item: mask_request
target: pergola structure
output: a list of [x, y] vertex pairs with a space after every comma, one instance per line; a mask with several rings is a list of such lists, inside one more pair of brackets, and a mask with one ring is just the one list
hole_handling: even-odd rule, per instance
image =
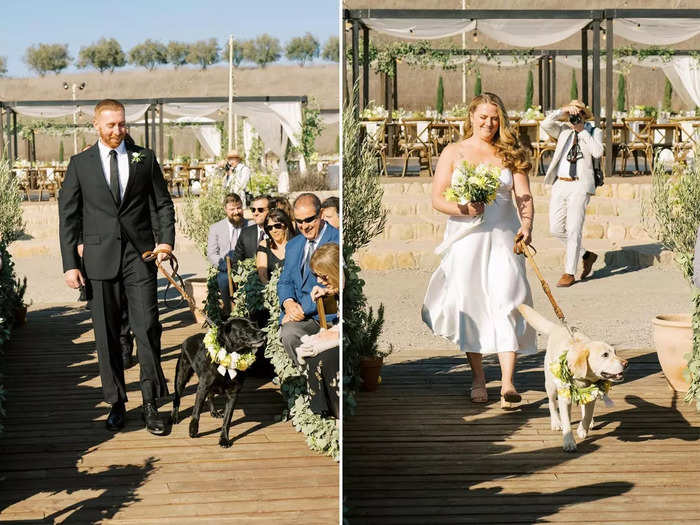
[[[164, 158], [164, 125], [163, 115], [168, 112], [168, 107], [182, 106], [196, 113], [198, 108], [201, 115], [210, 114], [220, 108], [227, 108], [229, 97], [171, 97], [167, 98], [126, 99], [119, 100], [127, 107], [127, 124], [144, 127], [144, 146], [155, 150], [160, 161]], [[18, 136], [17, 115], [21, 110], [39, 112], [44, 108], [72, 108], [85, 107], [92, 108], [101, 100], [95, 99], [73, 100], [48, 100], [0, 101], [0, 155], [7, 148], [7, 157], [11, 165], [18, 156]], [[255, 112], [275, 104], [281, 106], [285, 103], [304, 106], [307, 102], [307, 96], [239, 96], [233, 98], [235, 112], [237, 104], [242, 112]], [[296, 140], [291, 130], [301, 122], [301, 113], [287, 112], [289, 115], [277, 114], [282, 130], [280, 140], [286, 136], [291, 140]], [[129, 107], [136, 107], [136, 118], [143, 118], [143, 123], [133, 121], [129, 117]], [[201, 125], [201, 122], [192, 122], [192, 125]], [[7, 145], [4, 141], [7, 133]]]
[[[360, 77], [360, 63], [362, 63], [362, 96], [356, 91], [352, 98], [357, 113], [369, 103], [369, 34], [371, 29], [401, 38], [414, 39], [441, 38], [458, 34], [473, 27], [480, 21], [581, 20], [584, 24], [580, 31], [581, 39], [582, 77], [582, 99], [586, 104], [590, 103], [597, 126], [600, 120], [601, 80], [601, 31], [605, 30], [605, 87], [606, 101], [605, 114], [610, 117], [613, 113], [613, 52], [614, 20], [624, 20], [625, 24], [635, 20], [687, 19], [692, 34], [700, 34], [700, 9], [615, 9], [593, 10], [521, 10], [373, 9], [346, 9], [343, 13], [344, 21], [351, 26], [352, 86], [356, 85]], [[555, 61], [550, 61], [548, 57], [563, 53], [574, 54], [568, 51], [542, 49], [540, 53], [543, 58], [538, 61], [540, 102], [543, 108], [550, 107], [554, 99], [556, 72]], [[441, 23], [450, 28], [443, 34], [437, 34], [434, 27], [421, 26], [420, 22]], [[612, 151], [612, 126], [606, 126], [605, 133], [606, 152]], [[612, 173], [613, 155], [606, 155], [606, 173]], [[592, 55], [592, 68], [590, 81], [591, 95], [589, 100], [589, 82], [588, 55]], [[359, 39], [360, 29], [363, 34], [362, 58], [360, 59]], [[592, 44], [589, 50], [588, 34], [592, 30]], [[387, 92], [392, 89], [388, 75], [386, 81]], [[394, 75], [392, 92], [396, 93], [396, 75]], [[677, 42], [676, 35], [671, 35], [668, 42]], [[513, 50], [503, 50], [504, 54], [514, 54]], [[344, 63], [342, 74], [346, 75], [346, 68]], [[693, 32], [696, 22], [698, 31]], [[396, 106], [395, 98], [390, 103]]]

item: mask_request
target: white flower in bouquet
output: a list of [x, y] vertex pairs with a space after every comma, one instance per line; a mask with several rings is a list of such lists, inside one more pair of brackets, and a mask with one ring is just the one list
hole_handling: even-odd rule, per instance
[[449, 201], [465, 205], [471, 202], [480, 202], [488, 205], [495, 200], [500, 183], [500, 169], [496, 167], [481, 163], [475, 166], [475, 165], [465, 160], [460, 163], [455, 169], [452, 174], [450, 186], [446, 189], [443, 195]]

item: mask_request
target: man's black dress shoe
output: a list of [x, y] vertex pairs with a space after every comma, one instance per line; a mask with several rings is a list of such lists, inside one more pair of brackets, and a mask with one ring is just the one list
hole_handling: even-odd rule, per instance
[[116, 431], [122, 429], [125, 424], [126, 413], [124, 401], [120, 401], [113, 404], [107, 419], [106, 422], [106, 428], [109, 430]]
[[146, 402], [143, 406], [143, 418], [145, 422], [147, 431], [155, 435], [162, 435], [165, 431], [165, 423], [162, 417], [158, 412], [155, 403], [151, 402]]

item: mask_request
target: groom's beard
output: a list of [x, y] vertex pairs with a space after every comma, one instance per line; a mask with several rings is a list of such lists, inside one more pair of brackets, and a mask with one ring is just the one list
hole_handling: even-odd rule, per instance
[[244, 218], [240, 216], [232, 218], [229, 218], [229, 221], [234, 227], [239, 228], [243, 226], [244, 224]]

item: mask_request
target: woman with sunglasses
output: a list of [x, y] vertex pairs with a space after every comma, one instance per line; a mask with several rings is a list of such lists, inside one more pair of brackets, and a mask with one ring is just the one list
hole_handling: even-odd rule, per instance
[[261, 240], [257, 248], [256, 263], [259, 278], [264, 285], [268, 283], [275, 269], [282, 266], [284, 262], [286, 245], [289, 239], [295, 235], [290, 217], [282, 210], [278, 208], [274, 208], [269, 211], [264, 227], [266, 233], [268, 238]]
[[[302, 345], [297, 348], [296, 352], [300, 363], [305, 368], [310, 398], [310, 409], [317, 414], [339, 418], [339, 387], [340, 383], [339, 364], [339, 348], [340, 338], [339, 325], [334, 325], [327, 330], [323, 330], [313, 335], [302, 337]], [[315, 286], [311, 292], [312, 299], [316, 300], [320, 297], [333, 296], [337, 304], [340, 285], [340, 260], [339, 245], [335, 243], [328, 243], [319, 247], [314, 253], [310, 261], [310, 267], [320, 286]]]
[[[270, 202], [270, 209], [279, 209], [285, 212], [290, 219], [294, 216], [292, 206], [289, 200], [285, 197], [281, 196], [277, 196], [272, 198]], [[292, 227], [291, 231], [293, 236], [297, 234], [296, 226], [292, 220], [291, 223]]]

